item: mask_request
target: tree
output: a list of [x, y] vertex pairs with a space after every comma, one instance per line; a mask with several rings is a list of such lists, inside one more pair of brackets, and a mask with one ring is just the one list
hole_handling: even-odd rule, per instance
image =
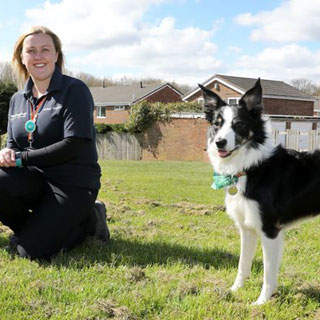
[[14, 72], [10, 63], [8, 62], [0, 62], [0, 81], [2, 81], [16, 83], [16, 80]]
[[9, 103], [12, 96], [17, 90], [17, 86], [12, 82], [6, 81], [0, 81], [0, 133], [1, 135], [7, 132], [7, 127], [8, 113], [9, 107]]
[[309, 80], [304, 78], [299, 78], [301, 79], [295, 79], [291, 81], [291, 85], [296, 88], [305, 93], [312, 96], [316, 96], [319, 95], [320, 91], [320, 89], [319, 85], [316, 84]]

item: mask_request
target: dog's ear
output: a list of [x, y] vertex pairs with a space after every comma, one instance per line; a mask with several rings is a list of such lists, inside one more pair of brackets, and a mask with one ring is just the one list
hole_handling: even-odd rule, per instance
[[258, 78], [258, 79], [253, 87], [246, 92], [242, 97], [239, 102], [239, 106], [241, 107], [245, 107], [249, 112], [252, 111], [257, 111], [262, 112], [263, 107], [262, 100], [262, 90], [260, 78]]
[[200, 84], [198, 84], [201, 90], [202, 90], [204, 101], [203, 110], [205, 114], [206, 120], [207, 120], [211, 123], [212, 123], [213, 115], [215, 111], [221, 107], [226, 105], [226, 103], [216, 94], [212, 91], [208, 89]]

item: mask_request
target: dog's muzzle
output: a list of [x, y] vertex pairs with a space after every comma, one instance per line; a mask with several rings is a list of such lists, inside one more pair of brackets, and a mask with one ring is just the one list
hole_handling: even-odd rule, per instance
[[251, 140], [250, 138], [246, 140], [241, 144], [236, 146], [232, 149], [230, 150], [226, 150], [225, 147], [227, 144], [227, 140], [225, 139], [220, 139], [215, 142], [217, 149], [218, 156], [222, 158], [226, 158], [232, 155], [232, 153], [240, 148], [249, 142]]

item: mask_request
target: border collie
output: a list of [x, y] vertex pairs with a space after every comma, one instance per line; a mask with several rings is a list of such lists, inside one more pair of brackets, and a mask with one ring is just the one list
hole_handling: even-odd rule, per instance
[[207, 120], [211, 123], [208, 139], [208, 154], [214, 169], [214, 189], [225, 188], [226, 192], [225, 204], [228, 215], [233, 219], [240, 232], [241, 242], [241, 251], [237, 276], [231, 290], [235, 291], [244, 286], [244, 282], [250, 275], [258, 237], [260, 237], [263, 251], [264, 276], [262, 290], [258, 299], [254, 304], [259, 305], [269, 300], [277, 287], [277, 276], [282, 255], [284, 230], [299, 220], [314, 216], [320, 212], [320, 151], [315, 151], [311, 153], [287, 150], [279, 146], [273, 147], [270, 140], [270, 125], [268, 119], [261, 114], [263, 110], [261, 85], [259, 78], [254, 86], [245, 93], [239, 101], [239, 105], [235, 106], [228, 105], [215, 93], [201, 85], [204, 101], [204, 110]]

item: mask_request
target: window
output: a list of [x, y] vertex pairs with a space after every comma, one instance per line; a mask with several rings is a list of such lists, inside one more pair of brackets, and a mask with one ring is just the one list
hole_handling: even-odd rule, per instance
[[239, 103], [240, 98], [228, 98], [228, 105], [238, 105]]
[[114, 110], [118, 111], [122, 111], [125, 110], [125, 106], [116, 106], [115, 105]]
[[97, 118], [106, 118], [106, 107], [98, 106], [97, 109]]

